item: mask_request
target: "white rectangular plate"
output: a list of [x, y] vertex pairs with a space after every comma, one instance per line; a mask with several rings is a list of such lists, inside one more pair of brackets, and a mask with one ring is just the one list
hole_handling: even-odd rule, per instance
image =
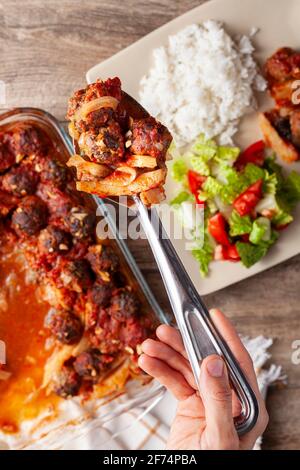
[[[88, 71], [86, 76], [89, 83], [101, 78], [119, 76], [124, 90], [138, 100], [139, 96], [139, 84], [141, 79], [148, 71], [152, 64], [152, 52], [154, 48], [167, 44], [169, 35], [176, 33], [185, 27], [193, 23], [199, 23], [207, 19], [221, 20], [229, 34], [248, 34], [253, 26], [260, 29], [254, 40], [256, 58], [260, 64], [279, 47], [288, 46], [300, 49], [299, 23], [300, 13], [300, 0], [213, 0], [190, 11], [161, 27], [107, 60], [97, 65]], [[249, 269], [244, 268], [240, 263], [220, 262], [211, 263], [210, 275], [205, 279], [200, 278], [198, 265], [189, 251], [185, 249], [185, 240], [172, 240], [176, 249], [199, 293], [203, 295], [208, 294], [244, 279], [271, 267], [295, 255], [300, 253], [300, 206], [295, 214], [295, 221], [288, 229], [280, 234], [280, 239], [263, 260]], [[257, 113], [251, 113], [244, 117], [235, 140], [238, 145], [245, 147], [261, 138], [257, 120]], [[171, 198], [174, 193], [174, 184], [168, 176], [166, 187], [167, 197]], [[264, 109], [273, 104], [265, 95], [259, 102], [259, 108]], [[300, 162], [286, 167], [300, 171]]]

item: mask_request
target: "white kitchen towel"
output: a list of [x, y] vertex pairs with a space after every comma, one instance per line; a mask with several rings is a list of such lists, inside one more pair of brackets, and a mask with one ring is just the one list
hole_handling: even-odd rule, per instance
[[[176, 411], [177, 402], [167, 391], [162, 400], [151, 412], [146, 414], [143, 409], [135, 409], [130, 412], [126, 413], [107, 424], [105, 428], [94, 428], [90, 433], [68, 444], [63, 448], [72, 449], [94, 449], [117, 450], [160, 450], [165, 448], [168, 437], [170, 427]], [[274, 340], [260, 336], [255, 338], [243, 337], [242, 339], [252, 358], [257, 376], [259, 385], [262, 395], [266, 398], [267, 390], [270, 384], [280, 381], [285, 381], [286, 377], [282, 374], [282, 370], [281, 366], [272, 365], [267, 368], [264, 368], [265, 363], [272, 357], [268, 351]], [[255, 445], [255, 449], [260, 449], [261, 441], [261, 437]]]

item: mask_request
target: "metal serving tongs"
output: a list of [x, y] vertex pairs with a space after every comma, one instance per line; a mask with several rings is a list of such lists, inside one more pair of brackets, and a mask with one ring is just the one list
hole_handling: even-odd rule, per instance
[[[256, 397], [233, 355], [211, 320], [207, 309], [186, 271], [163, 227], [161, 221], [155, 208], [147, 209], [138, 197], [134, 195], [133, 199], [141, 224], [146, 235], [160, 271], [176, 320], [179, 329], [181, 333], [187, 354], [192, 368], [196, 383], [199, 389], [200, 368], [202, 360], [209, 355], [216, 354], [220, 355], [226, 364], [232, 386], [241, 404], [242, 411], [239, 417], [235, 418], [235, 425], [239, 435], [245, 434], [255, 425], [258, 415], [258, 405]], [[145, 109], [130, 96], [123, 92], [123, 101], [129, 115], [138, 118], [149, 116]], [[79, 153], [77, 142], [73, 142], [75, 152]]]

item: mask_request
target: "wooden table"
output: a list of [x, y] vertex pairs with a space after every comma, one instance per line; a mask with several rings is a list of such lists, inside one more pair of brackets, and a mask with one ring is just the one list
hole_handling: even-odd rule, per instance
[[[0, 1], [0, 36], [1, 68], [0, 77], [7, 85], [7, 106], [33, 106], [46, 109], [60, 119], [64, 120], [67, 99], [71, 92], [85, 83], [85, 72], [93, 65], [107, 58], [168, 21], [203, 2], [196, 0], [138, 0], [91, 0], [84, 2], [77, 0], [28, 0], [24, 2], [17, 0]], [[269, 449], [295, 449], [300, 447], [300, 367], [292, 364], [291, 360], [293, 340], [300, 339], [300, 318], [299, 314], [300, 292], [299, 283], [300, 255], [282, 264], [256, 276], [204, 298], [208, 305], [221, 308], [231, 318], [241, 333], [253, 336], [263, 334], [274, 338], [275, 342], [272, 351], [274, 362], [282, 365], [289, 378], [287, 387], [270, 391], [268, 397], [268, 407], [270, 414], [270, 423], [264, 439], [264, 448]], [[131, 243], [132, 251], [163, 308], [169, 309], [168, 301], [161, 286], [161, 280], [154, 261], [145, 241]]]

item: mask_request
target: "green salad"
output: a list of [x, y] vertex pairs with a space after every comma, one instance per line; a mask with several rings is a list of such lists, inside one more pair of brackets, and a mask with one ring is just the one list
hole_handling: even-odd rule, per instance
[[[285, 177], [282, 167], [277, 164], [275, 155], [268, 155], [263, 141], [256, 142], [242, 152], [236, 147], [219, 146], [212, 140], [207, 140], [204, 136], [200, 136], [187, 153], [174, 159], [172, 170], [172, 178], [181, 185], [182, 189], [171, 203], [185, 225], [186, 205], [196, 204], [204, 207], [204, 220], [201, 228], [203, 235], [200, 242], [195, 236], [192, 254], [199, 263], [201, 276], [206, 276], [209, 271], [209, 264], [213, 259], [240, 262], [248, 268], [258, 262], [268, 251], [278, 238], [279, 232], [287, 227], [293, 220], [293, 211], [300, 198], [300, 176], [295, 170]], [[191, 233], [196, 233], [196, 227], [190, 227]]]

